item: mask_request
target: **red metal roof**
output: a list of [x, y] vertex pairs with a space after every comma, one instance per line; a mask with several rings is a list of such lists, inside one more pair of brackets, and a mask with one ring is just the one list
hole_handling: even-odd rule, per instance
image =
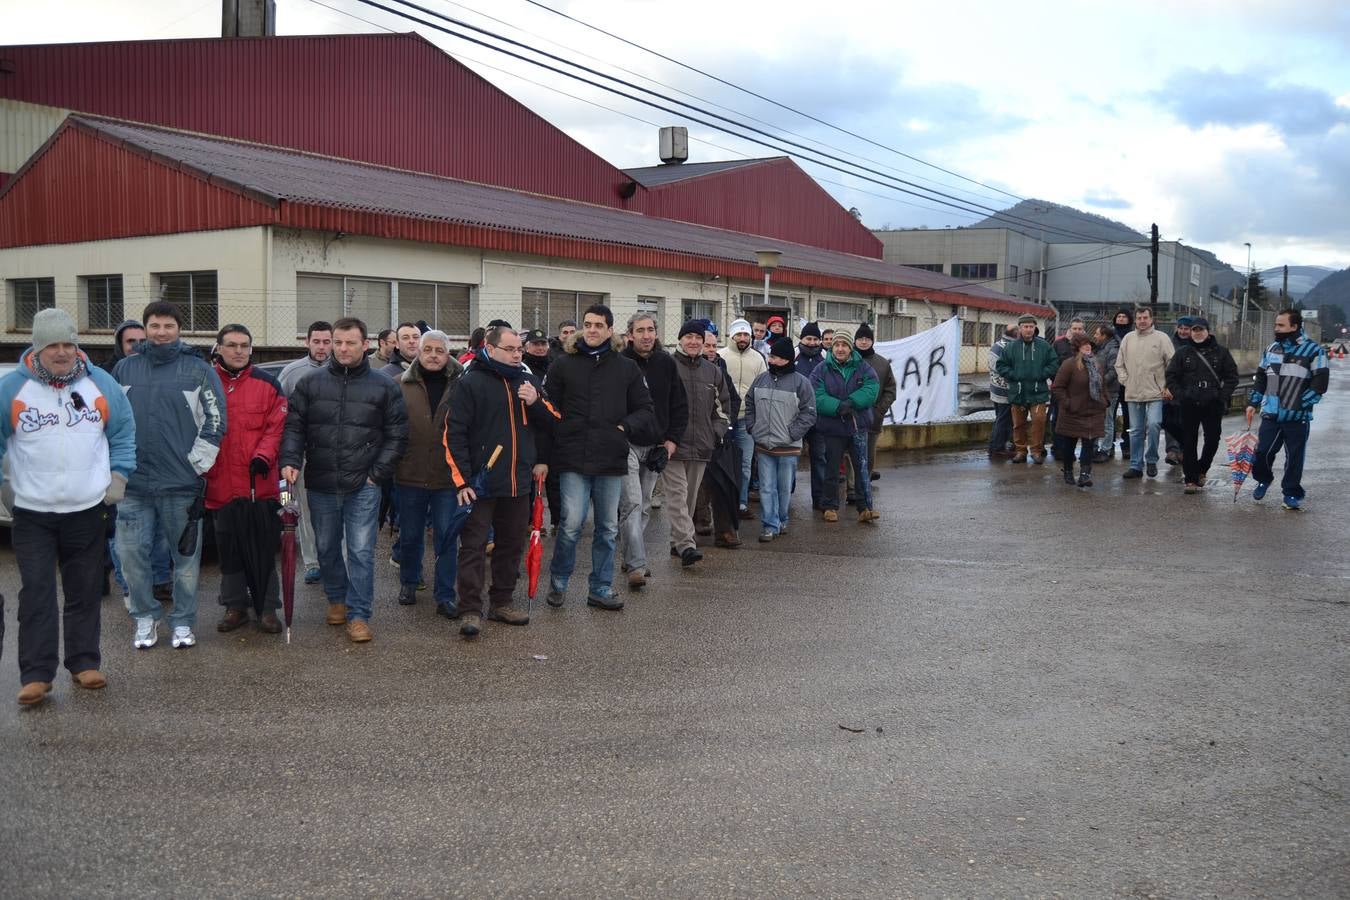
[[[764, 237], [474, 183], [155, 127], [73, 116], [0, 194], [0, 247], [235, 227], [267, 221], [282, 225], [714, 275], [756, 281], [761, 277], [754, 251], [767, 248]], [[1047, 310], [937, 274], [897, 266], [874, 259], [781, 241], [768, 241], [783, 254], [774, 282], [884, 296], [905, 296], [1017, 313]], [[93, 208], [68, 208], [67, 179], [80, 178], [98, 197]], [[177, 194], [156, 186], [174, 183]], [[160, 216], [167, 202], [175, 214]], [[222, 201], [221, 194], [235, 198], [233, 206]]]
[[757, 165], [769, 160], [765, 158], [755, 159], [733, 160], [696, 163], [676, 163], [654, 166], [624, 169], [624, 173], [646, 188], [653, 188], [749, 165]]

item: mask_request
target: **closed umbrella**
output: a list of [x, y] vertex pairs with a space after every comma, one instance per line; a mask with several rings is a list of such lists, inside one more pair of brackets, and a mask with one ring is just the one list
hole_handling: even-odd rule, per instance
[[709, 485], [709, 498], [715, 512], [720, 511], [724, 521], [728, 522], [733, 530], [739, 531], [739, 506], [741, 467], [739, 448], [734, 441], [723, 439], [714, 450], [704, 476]]
[[274, 499], [255, 500], [257, 490], [251, 487], [250, 498], [235, 498], [213, 513], [217, 547], [222, 575], [242, 573], [256, 615], [262, 616], [265, 606], [266, 592], [273, 573], [281, 538], [281, 529], [277, 514], [280, 504]]
[[1248, 430], [1232, 434], [1225, 439], [1230, 468], [1230, 475], [1234, 490], [1234, 501], [1235, 503], [1243, 484], [1251, 472], [1259, 437]]
[[532, 513], [530, 525], [531, 531], [528, 549], [526, 555], [526, 570], [528, 582], [528, 612], [532, 615], [532, 606], [537, 590], [542, 562], [542, 530], [545, 492], [544, 478], [536, 478]]
[[290, 644], [294, 604], [294, 591], [296, 568], [296, 530], [300, 516], [300, 510], [294, 493], [289, 482], [282, 481], [278, 514], [281, 523], [280, 544], [281, 566], [281, 588], [284, 622], [286, 630], [286, 642]]
[[[436, 555], [440, 558], [452, 550], [474, 507], [475, 501], [466, 504], [458, 505], [452, 510], [448, 527], [436, 547]], [[497, 445], [487, 462], [471, 480], [468, 486], [472, 488], [477, 498], [487, 498], [486, 484], [489, 472], [503, 451], [502, 445]]]

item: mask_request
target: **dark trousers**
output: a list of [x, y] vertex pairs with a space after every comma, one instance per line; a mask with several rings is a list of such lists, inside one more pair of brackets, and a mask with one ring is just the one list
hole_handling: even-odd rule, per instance
[[[1203, 483], [1218, 448], [1223, 414], [1221, 406], [1204, 407], [1187, 404], [1180, 407], [1181, 446], [1183, 474], [1187, 483]], [[1203, 429], [1203, 446], [1196, 452]]]
[[1121, 429], [1117, 432], [1117, 436], [1122, 438], [1122, 445], [1127, 445], [1129, 440], [1130, 422], [1129, 404], [1124, 399], [1124, 390], [1123, 387], [1118, 390], [1117, 400], [1115, 405], [1113, 405], [1112, 414], [1114, 414], [1116, 408], [1118, 408], [1122, 419]]
[[1262, 418], [1258, 434], [1258, 445], [1252, 470], [1252, 476], [1258, 483], [1269, 484], [1274, 480], [1273, 461], [1282, 444], [1285, 452], [1285, 466], [1281, 486], [1283, 495], [1303, 499], [1305, 492], [1301, 485], [1301, 480], [1310, 426], [1309, 422], [1279, 422], [1272, 418]]
[[1012, 438], [1012, 423], [1011, 408], [1009, 404], [995, 402], [995, 417], [988, 447], [989, 452], [1004, 452]]
[[557, 468], [550, 466], [548, 475], [545, 480], [545, 488], [546, 500], [549, 510], [550, 524], [555, 528], [561, 527], [562, 518], [562, 507], [560, 483], [560, 472]]
[[866, 453], [866, 434], [848, 436], [826, 435], [826, 467], [824, 492], [821, 501], [821, 510], [837, 510], [839, 506], [839, 483], [841, 479], [841, 466], [846, 455], [851, 464], [861, 476], [855, 486], [855, 506], [860, 511], [871, 508], [870, 495], [870, 470], [867, 466]]
[[[102, 503], [75, 513], [50, 513], [16, 509], [13, 514], [12, 544], [21, 580], [18, 615], [18, 648], [21, 683], [53, 681], [57, 669], [59, 628], [64, 631], [64, 666], [72, 673], [99, 668], [101, 601], [104, 555], [106, 551], [106, 519]], [[57, 608], [57, 568], [65, 594], [59, 626]]]
[[816, 509], [821, 508], [821, 500], [825, 491], [826, 449], [826, 443], [825, 436], [813, 428], [807, 433], [805, 441], [809, 456], [812, 506]]
[[[213, 519], [221, 574], [219, 604], [227, 608], [246, 611], [256, 608], [250, 593], [246, 568], [250, 563], [243, 555], [236, 552], [236, 547], [246, 538], [232, 534], [232, 526], [238, 524], [227, 515], [215, 515]], [[276, 568], [276, 560], [272, 559], [263, 590], [261, 606], [263, 612], [280, 608], [279, 583]], [[275, 529], [280, 532], [280, 521], [277, 517]]]
[[1056, 435], [1054, 439], [1056, 456], [1065, 472], [1072, 472], [1075, 446], [1081, 443], [1079, 454], [1080, 470], [1082, 474], [1090, 474], [1095, 450], [1095, 439], [1074, 437], [1063, 435]]
[[531, 502], [529, 495], [522, 497], [479, 499], [475, 504], [461, 532], [458, 562], [457, 588], [459, 609], [462, 614], [480, 615], [483, 608], [483, 592], [486, 570], [486, 547], [490, 531], [494, 533], [494, 550], [491, 558], [492, 576], [489, 598], [491, 610], [510, 606], [520, 571], [522, 554], [527, 544]]

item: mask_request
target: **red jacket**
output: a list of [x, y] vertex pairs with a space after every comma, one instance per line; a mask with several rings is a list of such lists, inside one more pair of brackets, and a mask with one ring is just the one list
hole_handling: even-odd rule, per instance
[[219, 509], [231, 500], [250, 497], [250, 463], [256, 456], [265, 459], [269, 465], [268, 474], [252, 479], [257, 499], [270, 499], [279, 497], [277, 459], [288, 408], [286, 396], [278, 381], [273, 376], [250, 365], [238, 373], [231, 373], [216, 362], [215, 367], [225, 391], [227, 428], [214, 466], [208, 471], [205, 504], [208, 509]]

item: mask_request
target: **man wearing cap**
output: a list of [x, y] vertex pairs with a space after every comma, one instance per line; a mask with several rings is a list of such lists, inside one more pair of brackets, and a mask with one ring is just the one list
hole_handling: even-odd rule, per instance
[[[1168, 365], [1166, 372], [1167, 385], [1179, 405], [1183, 471], [1186, 493], [1193, 494], [1202, 489], [1218, 446], [1223, 415], [1239, 382], [1238, 370], [1231, 354], [1214, 339], [1210, 332], [1208, 319], [1196, 316], [1187, 329], [1191, 339], [1179, 348]], [[1204, 438], [1203, 449], [1197, 452], [1198, 437], [1202, 429]]]
[[[798, 373], [809, 379], [824, 359], [824, 350], [822, 333], [817, 322], [808, 322], [801, 328], [799, 345], [795, 362], [795, 368]], [[806, 435], [805, 442], [809, 455], [812, 509], [819, 509], [821, 497], [824, 491], [825, 465], [825, 440], [817, 428], [813, 426]]]
[[[77, 345], [76, 323], [64, 309], [48, 308], [34, 315], [31, 348], [23, 353], [17, 368], [0, 380], [0, 462], [8, 455], [8, 475], [0, 489], [13, 520], [12, 543], [20, 575], [18, 648], [21, 686], [17, 699], [24, 707], [41, 703], [52, 688], [58, 662], [59, 628], [64, 624], [64, 664], [77, 686], [96, 690], [107, 684], [100, 670], [100, 617], [106, 534], [105, 506], [120, 502], [136, 463], [134, 414], [124, 392], [110, 374], [92, 365]], [[63, 610], [57, 614], [57, 571], [65, 594]], [[0, 645], [3, 640], [3, 601], [0, 597]]]
[[714, 449], [728, 431], [730, 398], [725, 377], [719, 367], [707, 361], [702, 354], [706, 330], [702, 320], [692, 320], [681, 326], [674, 358], [687, 403], [687, 424], [682, 437], [662, 475], [672, 554], [680, 557], [683, 566], [691, 566], [703, 558], [695, 544], [695, 528], [693, 518], [699, 486]]
[[880, 515], [873, 507], [866, 453], [866, 435], [881, 388], [875, 372], [854, 348], [852, 336], [847, 331], [836, 331], [833, 337], [830, 355], [811, 377], [815, 398], [818, 426], [827, 440], [826, 482], [822, 503], [824, 522], [838, 522], [840, 465], [846, 455], [858, 474], [855, 499], [859, 523], [874, 523]]
[[[874, 406], [872, 422], [868, 429], [867, 442], [868, 467], [871, 481], [879, 481], [880, 475], [875, 468], [876, 447], [885, 418], [895, 401], [898, 389], [889, 358], [875, 352], [874, 343], [874, 333], [869, 324], [862, 323], [854, 334], [854, 347], [861, 357], [876, 373], [880, 387], [879, 394]], [[849, 473], [849, 494], [856, 494], [856, 474], [850, 466]]]
[[645, 585], [649, 576], [644, 534], [650, 518], [652, 494], [659, 477], [683, 441], [688, 419], [687, 400], [675, 359], [660, 347], [654, 313], [638, 312], [629, 319], [627, 329], [628, 346], [621, 353], [636, 364], [642, 373], [651, 394], [660, 442], [653, 444], [639, 444], [629, 441], [628, 464], [619, 506], [619, 527], [623, 564], [629, 587], [635, 590]]
[[[718, 351], [727, 366], [727, 373], [738, 396], [743, 398], [756, 378], [767, 370], [767, 364], [763, 355], [752, 346], [752, 328], [747, 320], [741, 318], [734, 321], [729, 330], [732, 343]], [[734, 423], [735, 428], [733, 437], [741, 454], [741, 480], [738, 504], [742, 520], [753, 517], [748, 508], [751, 466], [754, 450], [753, 440], [744, 427], [744, 408]]]
[[550, 353], [550, 344], [547, 334], [541, 329], [533, 329], [523, 334], [525, 350], [523, 361], [531, 373], [541, 381], [546, 377], [549, 366], [552, 360]]
[[1012, 462], [1025, 463], [1029, 458], [1037, 465], [1043, 464], [1045, 457], [1045, 427], [1050, 393], [1048, 383], [1057, 373], [1060, 363], [1051, 345], [1037, 334], [1039, 321], [1035, 316], [1027, 314], [1018, 319], [1018, 339], [1009, 342], [1002, 352], [996, 364], [996, 372], [1008, 382], [1008, 395], [1013, 421], [1013, 438], [1016, 452]]
[[815, 395], [809, 378], [796, 371], [793, 362], [793, 348], [789, 338], [781, 336], [771, 344], [767, 371], [756, 379], [746, 399], [746, 426], [755, 441], [761, 488], [761, 542], [768, 542], [787, 532], [791, 490], [805, 435], [816, 420]]

